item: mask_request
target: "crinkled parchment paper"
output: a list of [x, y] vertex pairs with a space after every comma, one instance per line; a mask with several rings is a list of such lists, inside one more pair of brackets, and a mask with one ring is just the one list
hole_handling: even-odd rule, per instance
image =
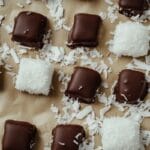
[[[58, 80], [58, 73], [60, 69], [66, 73], [71, 74], [73, 70], [73, 66], [64, 66], [62, 70], [59, 64], [55, 64], [56, 68], [53, 80], [53, 88], [49, 95], [50, 96], [31, 95], [21, 92], [17, 91], [14, 87], [13, 78], [8, 74], [8, 70], [5, 71], [4, 76], [4, 86], [0, 93], [0, 140], [2, 139], [3, 133], [4, 124], [5, 120], [9, 119], [13, 119], [27, 121], [32, 123], [36, 125], [39, 131], [39, 135], [37, 147], [38, 150], [43, 150], [45, 146], [49, 144], [51, 139], [51, 133], [52, 129], [56, 126], [56, 122], [55, 115], [50, 110], [51, 104], [55, 104], [58, 108], [62, 107], [61, 99], [63, 94], [60, 91], [60, 83]], [[11, 42], [11, 34], [8, 34], [5, 28], [8, 25], [13, 25], [14, 17], [20, 12], [25, 10], [29, 10], [33, 11], [38, 12], [48, 17], [50, 24], [51, 28], [54, 29], [54, 21], [50, 14], [50, 13], [44, 2], [42, 2], [39, 0], [33, 0], [32, 5], [27, 5], [24, 0], [5, 0], [5, 6], [0, 8], [0, 15], [4, 15], [5, 19], [0, 29], [0, 44], [6, 43], [10, 46], [17, 49], [16, 43]], [[121, 21], [130, 20], [124, 16], [118, 14], [119, 18], [114, 23], [110, 23], [109, 19], [104, 20], [101, 29], [101, 33], [99, 39], [99, 45], [96, 50], [100, 51], [105, 57], [97, 59], [97, 62], [103, 60], [107, 65], [111, 67], [112, 72], [108, 74], [108, 79], [103, 78], [103, 80], [107, 82], [110, 88], [114, 82], [117, 78], [120, 71], [125, 68], [125, 65], [131, 62], [132, 58], [122, 57], [117, 60], [114, 55], [110, 55], [114, 62], [111, 66], [109, 62], [108, 57], [109, 53], [108, 48], [105, 43], [112, 38], [111, 32], [115, 30], [115, 25]], [[65, 24], [71, 28], [73, 22], [74, 14], [81, 12], [98, 14], [102, 11], [107, 12], [108, 5], [102, 0], [63, 0], [63, 6], [65, 9]], [[65, 30], [60, 30], [56, 31], [52, 30], [51, 44], [56, 46], [60, 46], [64, 47], [67, 52], [72, 51], [68, 48], [67, 48], [65, 43], [67, 40], [68, 32]], [[18, 64], [15, 63], [11, 56], [5, 63], [9, 64], [14, 67], [11, 70], [17, 74]], [[121, 116], [124, 114], [119, 111], [114, 107], [105, 116]], [[105, 106], [101, 103], [97, 102], [91, 105], [95, 111], [98, 116], [99, 114], [99, 110]], [[150, 130], [150, 118], [145, 118], [142, 124], [142, 129], [146, 130]], [[38, 50], [31, 50], [26, 54], [22, 57], [34, 57], [38, 54]], [[100, 137], [96, 135], [96, 147], [101, 145]], [[82, 121], [75, 120], [71, 123], [82, 123]], [[17, 3], [24, 5], [24, 8], [20, 8]], [[110, 93], [110, 89], [103, 90], [108, 94]], [[82, 108], [87, 105], [82, 104]], [[83, 124], [86, 130], [87, 126]], [[144, 58], [140, 59], [144, 61]], [[148, 96], [145, 98], [148, 99]]]

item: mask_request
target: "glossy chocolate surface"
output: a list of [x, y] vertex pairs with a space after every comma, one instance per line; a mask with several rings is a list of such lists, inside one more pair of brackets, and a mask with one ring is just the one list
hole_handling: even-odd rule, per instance
[[66, 95], [71, 97], [75, 99], [77, 99], [82, 102], [89, 103], [93, 103], [95, 99], [96, 90], [97, 90], [100, 85], [101, 81], [101, 79], [100, 74], [96, 71], [88, 68], [82, 67], [76, 67], [74, 73], [72, 74], [70, 82], [69, 81], [67, 89], [65, 93]]
[[120, 72], [118, 81], [116, 85], [115, 90], [114, 92], [116, 96], [116, 100], [120, 102], [126, 102], [131, 104], [135, 104], [138, 103], [138, 99], [143, 100], [147, 93], [148, 89], [148, 84], [146, 80], [145, 79], [145, 74], [141, 72], [137, 71], [129, 70], [130, 69], [126, 69]]
[[33, 125], [26, 122], [17, 121], [11, 120], [7, 120], [5, 123], [5, 129], [3, 139], [2, 146], [2, 150], [32, 150], [34, 146], [33, 146], [35, 142], [34, 141], [36, 134], [36, 127]]
[[12, 36], [12, 40], [18, 42], [22, 45], [31, 47], [40, 48], [43, 46], [43, 37], [46, 32], [47, 25], [47, 21], [48, 22], [46, 17], [40, 14], [32, 12], [25, 11], [20, 13], [19, 14], [15, 19], [15, 23]]
[[119, 11], [120, 13], [125, 15], [129, 17], [134, 16], [139, 14], [140, 15], [142, 14], [144, 10], [148, 9], [148, 4], [146, 0], [119, 0], [119, 7], [120, 7]]
[[79, 146], [83, 141], [85, 137], [85, 132], [83, 127], [78, 125], [59, 125], [54, 129], [53, 129], [52, 133], [53, 137], [52, 150], [78, 150], [79, 148]]
[[90, 47], [94, 47], [98, 45], [98, 34], [101, 21], [101, 19], [98, 15], [84, 14], [76, 14], [74, 18], [74, 24], [72, 29], [69, 34], [68, 41], [68, 47], [73, 48], [75, 48], [81, 46]]

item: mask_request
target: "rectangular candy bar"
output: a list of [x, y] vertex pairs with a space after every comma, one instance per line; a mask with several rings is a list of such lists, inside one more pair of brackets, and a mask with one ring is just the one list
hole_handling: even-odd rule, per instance
[[88, 14], [76, 14], [74, 18], [74, 24], [72, 29], [70, 33], [69, 32], [68, 43], [68, 47], [73, 48], [80, 47], [78, 46], [90, 47], [94, 47], [98, 45], [98, 34], [100, 26], [101, 20], [100, 16], [96, 15]]
[[79, 100], [86, 103], [90, 103], [94, 102], [95, 98], [96, 91], [100, 85], [101, 81], [101, 79], [100, 74], [96, 71], [88, 68], [82, 67], [76, 67], [74, 73], [72, 75], [71, 79], [69, 83], [66, 91], [65, 92], [66, 95]]
[[35, 144], [36, 128], [35, 126], [27, 122], [17, 121], [11, 120], [7, 120], [5, 123], [5, 128], [2, 145], [2, 150], [32, 150]]
[[120, 7], [119, 11], [120, 13], [125, 15], [129, 17], [134, 16], [139, 14], [140, 15], [142, 14], [144, 10], [148, 9], [148, 4], [146, 0], [119, 0], [119, 7]]
[[43, 46], [43, 37], [46, 31], [47, 26], [47, 22], [48, 22], [46, 17], [38, 13], [26, 11], [20, 13], [19, 14], [15, 19], [15, 23], [12, 35], [12, 40], [18, 42], [22, 45], [31, 47], [40, 48]]
[[78, 150], [79, 148], [79, 146], [83, 141], [85, 137], [85, 132], [83, 127], [79, 125], [59, 125], [55, 127], [52, 132], [53, 137], [52, 150]]
[[145, 77], [144, 73], [137, 71], [126, 69], [120, 72], [118, 81], [115, 88], [115, 93], [117, 101], [122, 102], [126, 102], [131, 104], [135, 104], [138, 103], [138, 100], [143, 100], [147, 93], [148, 89], [148, 84], [145, 78]]

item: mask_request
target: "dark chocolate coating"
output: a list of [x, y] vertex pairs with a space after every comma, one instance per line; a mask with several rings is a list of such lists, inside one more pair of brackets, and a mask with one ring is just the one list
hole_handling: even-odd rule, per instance
[[141, 72], [137, 71], [129, 70], [130, 69], [126, 69], [120, 72], [118, 81], [115, 87], [115, 88], [114, 92], [116, 96], [116, 100], [123, 103], [124, 102], [126, 102], [130, 104], [137, 104], [139, 99], [142, 100], [143, 100], [146, 95], [148, 91], [148, 84], [145, 78], [145, 74]]
[[119, 0], [119, 7], [120, 7], [119, 11], [120, 13], [125, 15], [126, 16], [130, 17], [135, 16], [139, 14], [140, 15], [142, 15], [143, 11], [148, 9], [148, 4], [146, 0]]
[[18, 42], [22, 45], [31, 47], [40, 48], [43, 46], [43, 39], [45, 32], [46, 34], [47, 24], [48, 22], [46, 17], [40, 14], [33, 12], [24, 11], [24, 12], [19, 13], [19, 14], [15, 19], [15, 23], [12, 35], [12, 40]]
[[85, 132], [83, 127], [79, 125], [57, 125], [59, 126], [55, 126], [57, 127], [53, 129], [52, 133], [53, 137], [52, 150], [78, 150], [79, 148], [79, 146], [83, 141], [85, 137]]
[[101, 21], [101, 20], [100, 16], [96, 15], [86, 14], [76, 14], [74, 18], [74, 24], [71, 31], [70, 32], [68, 38], [68, 42], [67, 46], [71, 48], [75, 48], [80, 46], [89, 47], [94, 47], [98, 45], [98, 34]]
[[3, 139], [2, 146], [2, 150], [31, 150], [33, 149], [33, 145], [35, 142], [36, 131], [36, 127], [33, 125], [29, 123], [20, 121], [8, 120], [5, 123], [5, 129]]
[[88, 68], [82, 67], [76, 67], [74, 73], [72, 74], [70, 82], [68, 84], [67, 90], [65, 92], [66, 95], [71, 97], [75, 99], [77, 99], [82, 102], [89, 103], [93, 103], [95, 99], [95, 97], [96, 91], [100, 85], [101, 81], [101, 79], [100, 74], [96, 71]]

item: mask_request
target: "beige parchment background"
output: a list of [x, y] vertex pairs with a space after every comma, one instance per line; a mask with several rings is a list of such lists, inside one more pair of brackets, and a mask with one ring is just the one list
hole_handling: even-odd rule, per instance
[[[56, 65], [56, 68], [54, 76], [53, 81], [54, 90], [50, 94], [49, 96], [29, 95], [30, 94], [20, 92], [15, 89], [12, 81], [12, 77], [11, 77], [5, 73], [4, 78], [4, 89], [0, 91], [0, 140], [2, 139], [3, 133], [3, 129], [5, 120], [9, 119], [13, 119], [27, 121], [32, 123], [36, 125], [39, 131], [39, 136], [38, 141], [37, 150], [43, 150], [43, 145], [49, 141], [51, 136], [51, 130], [55, 127], [56, 123], [55, 119], [52, 113], [50, 113], [50, 107], [52, 103], [61, 106], [61, 102], [60, 102], [62, 94], [59, 92], [59, 87], [58, 76], [57, 72], [59, 69], [59, 65]], [[66, 24], [70, 26], [72, 25], [73, 21], [74, 14], [81, 12], [99, 14], [100, 11], [105, 11], [107, 7], [106, 3], [104, 3], [104, 0], [64, 0]], [[39, 0], [34, 1], [31, 5], [25, 5], [25, 8], [21, 9], [16, 4], [16, 2], [21, 2], [21, 0], [6, 0], [6, 6], [0, 8], [0, 14], [6, 15], [6, 19], [4, 20], [3, 25], [13, 23], [14, 17], [20, 12], [24, 10], [29, 10], [41, 13], [49, 18], [50, 23], [52, 29], [53, 27], [53, 21], [48, 10], [43, 3]], [[115, 24], [110, 24], [109, 20], [104, 21], [101, 29], [101, 34], [99, 38], [99, 45], [97, 49], [101, 51], [104, 56], [104, 60], [107, 62], [108, 49], [105, 44], [107, 40], [111, 38], [110, 32], [115, 29]], [[109, 86], [117, 79], [117, 75], [131, 59], [132, 58], [122, 57], [118, 61], [114, 63], [112, 67], [113, 71], [109, 76], [108, 80]], [[66, 47], [65, 42], [67, 41], [67, 37], [68, 33], [63, 30], [58, 31], [53, 31], [52, 44], [57, 46], [61, 46], [65, 47], [69, 51], [71, 50]], [[0, 44], [6, 42], [12, 47], [16, 47], [15, 43], [11, 42], [11, 37], [4, 28], [4, 25], [0, 29]], [[141, 127], [147, 130], [150, 130], [150, 119], [145, 119]], [[91, 105], [98, 114], [99, 110], [103, 105], [97, 102]], [[109, 113], [107, 113], [108, 116], [121, 115], [114, 107]], [[8, 63], [14, 66], [14, 72], [17, 72], [18, 65], [16, 64], [10, 59]], [[129, 20], [129, 19], [119, 14], [119, 20], [115, 22], [117, 23], [122, 20], [122, 21]], [[65, 71], [71, 74], [74, 66], [65, 67]], [[30, 51], [29, 54], [33, 56], [39, 51]], [[97, 145], [101, 144], [99, 137], [96, 140]], [[72, 123], [80, 123], [75, 121]], [[150, 147], [146, 149], [150, 149]], [[0, 147], [1, 150], [1, 144]]]

